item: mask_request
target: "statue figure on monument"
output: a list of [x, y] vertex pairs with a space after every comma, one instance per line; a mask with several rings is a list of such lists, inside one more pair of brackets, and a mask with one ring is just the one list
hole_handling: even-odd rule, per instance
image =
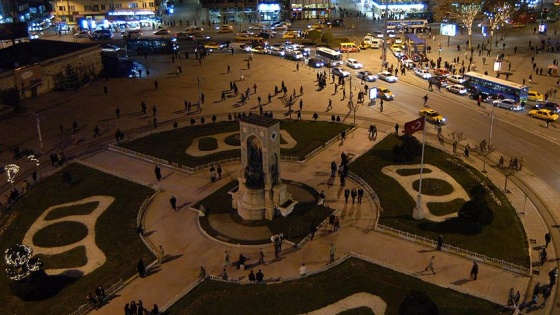
[[264, 188], [264, 175], [262, 157], [262, 150], [255, 141], [254, 141], [249, 144], [247, 148], [248, 158], [248, 162], [245, 171], [246, 187], [253, 189], [260, 189]]

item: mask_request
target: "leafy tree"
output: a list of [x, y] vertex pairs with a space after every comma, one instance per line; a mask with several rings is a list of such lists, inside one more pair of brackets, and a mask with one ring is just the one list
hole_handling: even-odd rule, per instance
[[491, 209], [490, 209], [486, 200], [487, 192], [481, 185], [477, 185], [471, 189], [470, 194], [472, 199], [468, 201], [463, 205], [459, 211], [458, 216], [469, 223], [474, 230], [479, 232], [484, 226], [489, 225], [493, 222], [493, 213]]
[[402, 141], [401, 145], [395, 145], [393, 148], [393, 152], [395, 155], [395, 161], [400, 162], [410, 162], [416, 160], [421, 155], [422, 145], [419, 140], [411, 135], [406, 135], [406, 134], [402, 137]]
[[308, 38], [314, 43], [322, 38], [322, 35], [320, 31], [316, 29], [315, 29], [308, 32], [307, 37]]
[[415, 290], [411, 290], [405, 297], [399, 308], [398, 315], [438, 315], [439, 311], [437, 306], [430, 298], [425, 292]]
[[334, 38], [334, 37], [332, 33], [333, 32], [327, 31], [326, 32], [322, 34], [321, 40], [324, 44], [325, 42], [328, 47], [329, 45], [329, 43], [333, 42]]

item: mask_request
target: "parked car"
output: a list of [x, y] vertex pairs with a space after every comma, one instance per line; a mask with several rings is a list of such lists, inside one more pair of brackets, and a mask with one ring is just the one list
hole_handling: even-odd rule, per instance
[[340, 77], [346, 77], [350, 76], [350, 73], [347, 71], [342, 70], [342, 68], [338, 67], [333, 67], [332, 70], [332, 74], [333, 74]]
[[394, 76], [391, 72], [387, 71], [382, 71], [377, 74], [377, 76], [379, 79], [390, 83], [394, 83], [398, 81], [398, 77]]
[[438, 124], [445, 123], [446, 119], [436, 111], [430, 108], [424, 108], [419, 111], [419, 115], [427, 118], [425, 120], [431, 123]]
[[552, 121], [556, 121], [558, 118], [558, 114], [551, 111], [547, 109], [537, 109], [529, 111], [529, 116], [532, 117], [545, 120]]
[[356, 75], [358, 78], [368, 82], [373, 82], [377, 79], [375, 75], [368, 71], [358, 71]]
[[347, 60], [346, 65], [351, 68], [355, 69], [359, 69], [363, 67], [363, 65], [355, 59], [350, 58], [348, 59]]
[[493, 102], [493, 104], [494, 106], [503, 108], [514, 111], [518, 111], [522, 110], [522, 108], [520, 104], [514, 100], [512, 99], [504, 99], [502, 100], [497, 100]]
[[456, 94], [463, 95], [467, 94], [467, 89], [462, 85], [458, 84], [454, 84], [452, 85], [448, 85], [446, 88], [448, 91]]
[[308, 61], [308, 65], [311, 67], [316, 68], [320, 68], [324, 66], [324, 62], [321, 60], [317, 58], [310, 58]]
[[414, 70], [414, 72], [415, 74], [423, 79], [430, 79], [432, 76], [428, 70], [418, 68]]
[[457, 84], [462, 84], [467, 81], [467, 79], [461, 75], [452, 75], [448, 77], [448, 79], [449, 81]]

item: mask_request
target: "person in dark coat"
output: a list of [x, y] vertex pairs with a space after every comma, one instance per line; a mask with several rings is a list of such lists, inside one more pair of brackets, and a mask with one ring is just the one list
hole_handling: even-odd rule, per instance
[[357, 195], [357, 191], [354, 187], [351, 191], [352, 202], [353, 204], [355, 203], [355, 199]]
[[143, 278], [146, 276], [146, 270], [145, 265], [142, 258], [138, 261], [137, 268], [137, 270], [140, 277]]
[[177, 211], [176, 200], [175, 196], [172, 195], [170, 199], [170, 203], [173, 210], [176, 211]]
[[436, 248], [438, 251], [441, 250], [443, 243], [443, 235], [439, 234], [441, 235], [438, 235], [437, 244], [437, 248]]
[[161, 173], [161, 169], [156, 165], [154, 170], [155, 174], [157, 180], [160, 181], [162, 177]]
[[474, 260], [473, 265], [471, 269], [471, 274], [470, 274], [472, 279], [475, 280], [477, 280], [477, 276], [479, 268], [477, 262], [475, 261]]
[[345, 204], [349, 203], [348, 202], [348, 201], [350, 194], [350, 189], [346, 188], [344, 192]]

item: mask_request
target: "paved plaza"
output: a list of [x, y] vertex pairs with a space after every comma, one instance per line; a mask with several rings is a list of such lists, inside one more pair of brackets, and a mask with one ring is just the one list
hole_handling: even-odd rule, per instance
[[[316, 69], [301, 67], [298, 71], [294, 62], [269, 56], [255, 55], [248, 70], [248, 55], [215, 53], [205, 58], [200, 66], [194, 59], [173, 61], [167, 56], [149, 56], [147, 60], [138, 60], [151, 70], [150, 76], [137, 79], [100, 79], [77, 91], [55, 92], [24, 101], [28, 113], [2, 121], [0, 134], [13, 136], [0, 140], [2, 147], [37, 147], [34, 111], [40, 112], [45, 155], [60, 150], [86, 164], [161, 190], [147, 207], [143, 221], [145, 230], [151, 232], [145, 239], [155, 253], [161, 244], [170, 259], [155, 273], [145, 278], [124, 279], [127, 285], [95, 314], [121, 314], [124, 305], [132, 300], [142, 300], [148, 305], [156, 303], [165, 310], [197, 279], [200, 266], [204, 266], [208, 274], [217, 275], [221, 272], [224, 250], [231, 250], [233, 258], [242, 253], [254, 260], [262, 247], [267, 257], [275, 257], [272, 244], [265, 246], [246, 246], [231, 244], [208, 237], [199, 226], [198, 212], [190, 207], [240, 175], [240, 163], [223, 164], [223, 180], [212, 182], [206, 170], [191, 174], [166, 165], [161, 166], [164, 179], [158, 182], [153, 175], [154, 163], [107, 149], [107, 144], [114, 142], [114, 133], [119, 128], [130, 138], [171, 129], [176, 121], [180, 128], [189, 125], [193, 117], [199, 125], [200, 116], [209, 120], [214, 113], [221, 122], [231, 113], [258, 113], [258, 103], [253, 95], [247, 105], [239, 105], [238, 99], [229, 94], [225, 101], [221, 101], [221, 93], [229, 90], [230, 82], [235, 82], [241, 91], [257, 88], [257, 94], [264, 99], [284, 80], [289, 91], [303, 89], [305, 94], [297, 97], [305, 102], [301, 114], [308, 121], [315, 112], [324, 121], [330, 120], [331, 115], [340, 116], [343, 122], [351, 124], [354, 118], [340, 94], [331, 96], [333, 84], [328, 84], [328, 93], [316, 91]], [[283, 162], [281, 178], [303, 183], [326, 194], [326, 204], [336, 210], [341, 220], [341, 231], [333, 234], [328, 225], [320, 227], [313, 240], [297, 250], [285, 250], [280, 259], [272, 261], [262, 268], [266, 279], [296, 276], [303, 262], [312, 270], [323, 268], [329, 259], [329, 244], [337, 244], [337, 259], [350, 252], [371, 257], [397, 269], [413, 272], [422, 272], [432, 255], [436, 256], [436, 275], [426, 274], [421, 279], [434, 284], [475, 295], [505, 305], [509, 288], [522, 291], [522, 301], [529, 300], [534, 283], [548, 283], [547, 273], [557, 265], [557, 252], [551, 249], [545, 267], [534, 267], [535, 273], [531, 277], [522, 276], [509, 270], [481, 263], [478, 281], [468, 281], [473, 258], [442, 251], [435, 252], [433, 248], [372, 229], [380, 213], [369, 193], [362, 204], [345, 205], [341, 186], [330, 182], [330, 162], [339, 159], [342, 151], [360, 156], [391, 132], [395, 123], [402, 124], [417, 117], [406, 113], [396, 105], [386, 102], [382, 114], [376, 107], [360, 106], [355, 114], [357, 128], [348, 135], [344, 143], [334, 143], [304, 163]], [[526, 231], [533, 262], [538, 261], [538, 251], [533, 249], [544, 243], [544, 235], [549, 229], [540, 213], [557, 209], [558, 194], [525, 168], [509, 180], [508, 197], [518, 212]], [[520, 53], [510, 55], [516, 82], [529, 76], [532, 68], [520, 66], [529, 63], [531, 56], [525, 44], [517, 43], [514, 38], [506, 37], [507, 47], [519, 45]], [[276, 97], [263, 107], [280, 119], [289, 118], [282, 102]], [[206, 99], [201, 112], [185, 111], [184, 101], [197, 102], [198, 80]], [[542, 92], [555, 86], [555, 78], [534, 75], [535, 79], [530, 85]], [[504, 175], [489, 164], [486, 175], [497, 186], [503, 188]], [[412, 75], [399, 77], [399, 84], [427, 88], [422, 81]], [[449, 153], [452, 145], [442, 145], [437, 141], [435, 128], [428, 131], [428, 143]], [[462, 159], [480, 171], [484, 162], [477, 154]], [[558, 311], [554, 301], [549, 301], [545, 308], [531, 312], [535, 314], [553, 314]], [[540, 65], [547, 66], [556, 55], [540, 54], [535, 57]], [[242, 279], [248, 273], [228, 266], [229, 277]], [[359, 53], [364, 60], [378, 60], [378, 50]], [[342, 305], [362, 306], [363, 297], [350, 297]], [[368, 126], [374, 123], [380, 132], [375, 140], [368, 137]], [[464, 53], [443, 49], [442, 56], [445, 61]], [[168, 206], [171, 194], [177, 198], [180, 209], [177, 213]], [[46, 176], [54, 171], [42, 157], [41, 175]], [[9, 149], [0, 152], [0, 163], [12, 161]], [[28, 178], [33, 166], [24, 164], [19, 179]], [[491, 71], [491, 64], [483, 65], [477, 56], [477, 71]], [[70, 138], [70, 127], [75, 119], [79, 125], [79, 132]], [[152, 106], [157, 106], [157, 130], [153, 125]], [[447, 46], [447, 38], [437, 37], [431, 47], [437, 47], [437, 41]], [[93, 130], [96, 125], [100, 126], [102, 137], [93, 138]], [[140, 112], [141, 100], [148, 105], [148, 115]], [[183, 75], [175, 77], [175, 68], [182, 65]], [[196, 145], [184, 150], [196, 156]], [[557, 241], [560, 234], [553, 229], [553, 246]], [[326, 111], [329, 98], [333, 100], [333, 110]], [[452, 48], [459, 41], [464, 42], [465, 36], [452, 41]], [[410, 181], [403, 177], [398, 181], [407, 186]], [[350, 181], [346, 187], [359, 187], [358, 183]], [[121, 118], [114, 116], [117, 106], [121, 112]], [[490, 157], [494, 165], [499, 152]], [[103, 86], [109, 87], [108, 96], [103, 93]], [[232, 73], [225, 73], [228, 65], [233, 69]], [[318, 310], [315, 314], [324, 314], [330, 311]], [[67, 130], [61, 135], [59, 124]], [[155, 79], [159, 84], [158, 90], [153, 87]], [[432, 53], [430, 58], [437, 58], [437, 53]], [[466, 139], [472, 144], [477, 139]]]

